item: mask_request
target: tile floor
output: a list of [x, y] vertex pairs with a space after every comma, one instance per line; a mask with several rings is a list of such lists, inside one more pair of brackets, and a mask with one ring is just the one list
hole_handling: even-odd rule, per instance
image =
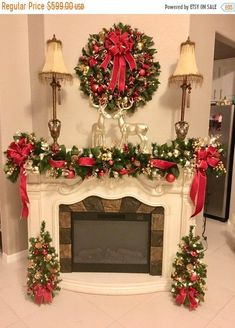
[[208, 273], [206, 298], [204, 303], [195, 311], [191, 312], [185, 308], [176, 306], [172, 301], [171, 295], [167, 292], [130, 296], [104, 296], [83, 294], [62, 290], [53, 301], [51, 305], [38, 306], [31, 302], [25, 295], [25, 287], [26, 263], [4, 264], [0, 257], [0, 327], [21, 328], [35, 328], [39, 327], [50, 328], [58, 328], [62, 327], [71, 328], [164, 328], [173, 327], [222, 328], [235, 327], [235, 235], [231, 234], [226, 224], [212, 220], [208, 220], [206, 232], [209, 244], [205, 260], [208, 265]]

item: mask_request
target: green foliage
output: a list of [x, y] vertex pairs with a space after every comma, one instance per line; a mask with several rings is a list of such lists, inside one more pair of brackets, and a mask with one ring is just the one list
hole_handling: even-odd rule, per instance
[[[121, 23], [113, 25], [109, 30], [104, 29], [97, 34], [91, 34], [86, 45], [82, 50], [82, 54], [79, 58], [78, 65], [74, 68], [80, 80], [80, 90], [86, 95], [92, 95], [95, 104], [107, 102], [106, 110], [113, 112], [118, 108], [118, 104], [128, 97], [133, 103], [132, 107], [128, 109], [129, 113], [133, 113], [138, 107], [142, 106], [147, 102], [151, 100], [154, 93], [158, 88], [159, 82], [158, 77], [160, 74], [160, 65], [158, 61], [154, 61], [154, 57], [157, 52], [154, 46], [153, 38], [146, 35], [136, 29], [132, 29], [131, 26]], [[130, 52], [135, 60], [136, 68], [131, 70], [127, 61], [126, 63], [125, 80], [125, 91], [120, 91], [117, 85], [112, 92], [109, 87], [113, 69], [113, 57], [110, 61], [106, 69], [102, 69], [101, 65], [105, 59], [109, 50], [107, 48], [107, 41], [111, 32], [120, 31], [121, 34], [127, 32], [129, 38], [134, 42]]]
[[[29, 249], [28, 259], [27, 290], [27, 294], [32, 297], [33, 300], [40, 304], [43, 303], [47, 303], [46, 298], [43, 298], [43, 296], [38, 295], [38, 287], [50, 294], [51, 292], [51, 297], [55, 297], [55, 292], [60, 290], [59, 283], [61, 281], [59, 277], [60, 275], [60, 268], [58, 260], [58, 256], [55, 251], [55, 247], [51, 246], [52, 239], [49, 232], [45, 230], [45, 220], [41, 224], [40, 234], [37, 238], [33, 237], [29, 240], [31, 245]], [[37, 301], [39, 297], [40, 301]]]
[[[194, 236], [194, 226], [190, 226], [189, 235], [183, 237], [181, 242], [179, 245], [179, 250], [176, 254], [176, 257], [173, 263], [173, 268], [174, 270], [171, 276], [173, 281], [171, 291], [176, 301], [179, 300], [179, 296], [182, 289], [186, 290], [193, 289], [195, 293], [196, 306], [202, 301], [204, 301], [205, 289], [206, 284], [205, 279], [207, 276], [207, 272], [206, 265], [201, 261], [204, 257], [204, 248], [201, 241], [199, 236]], [[190, 306], [190, 298], [187, 296], [182, 303], [176, 302], [179, 304], [183, 304], [186, 306]]]
[[[14, 159], [7, 150], [5, 153], [7, 160], [4, 169], [7, 177], [14, 183], [23, 169], [24, 174], [33, 173], [41, 174], [45, 173], [51, 177], [57, 178], [62, 176], [71, 178], [77, 176], [83, 179], [92, 176], [99, 178], [106, 174], [113, 178], [121, 177], [125, 175], [136, 177], [140, 174], [144, 174], [151, 179], [158, 176], [163, 177], [171, 172], [177, 179], [180, 172], [178, 167], [181, 167], [191, 174], [194, 173], [197, 165], [197, 150], [200, 149], [200, 140], [195, 138], [182, 141], [177, 139], [161, 145], [156, 143], [152, 143], [151, 152], [145, 153], [141, 151], [140, 145], [134, 145], [130, 143], [122, 148], [116, 147], [109, 148], [103, 147], [87, 148], [79, 149], [76, 145], [69, 150], [62, 144], [57, 151], [53, 152], [47, 142], [43, 139], [37, 140], [34, 134], [21, 133], [14, 137], [15, 142], [11, 143], [9, 147], [17, 147], [17, 145], [23, 138], [27, 140], [25, 147], [31, 146], [27, 156], [22, 155], [22, 162], [19, 164], [15, 163]], [[150, 164], [152, 159], [157, 159], [177, 164], [167, 169], [161, 169]], [[208, 174], [212, 173], [218, 176], [226, 172], [221, 160], [218, 164], [215, 168], [208, 166], [206, 173]], [[79, 163], [79, 159], [83, 157], [93, 158], [92, 165], [82, 166]], [[217, 143], [216, 150], [218, 156], [224, 152], [221, 144]], [[58, 167], [52, 164], [53, 162], [62, 164]], [[212, 146], [202, 146], [206, 149]], [[17, 158], [20, 155], [18, 151]]]

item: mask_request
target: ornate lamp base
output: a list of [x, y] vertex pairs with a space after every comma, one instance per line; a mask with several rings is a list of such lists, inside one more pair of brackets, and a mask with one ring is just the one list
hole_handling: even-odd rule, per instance
[[61, 124], [60, 120], [56, 119], [53, 119], [48, 122], [48, 126], [50, 131], [51, 137], [52, 137], [54, 142], [53, 143], [51, 147], [53, 151], [53, 148], [55, 151], [58, 150], [59, 146], [58, 142], [57, 144], [57, 139], [58, 139], [60, 134]]
[[180, 121], [176, 123], [175, 124], [175, 128], [176, 134], [178, 139], [183, 140], [184, 140], [188, 132], [189, 126], [188, 122], [184, 121]]

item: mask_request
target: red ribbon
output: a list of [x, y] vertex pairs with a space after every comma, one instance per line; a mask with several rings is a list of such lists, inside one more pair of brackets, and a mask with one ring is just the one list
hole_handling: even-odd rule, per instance
[[171, 162], [163, 160], [155, 159], [150, 159], [150, 165], [151, 165], [156, 168], [166, 170], [169, 168], [170, 168], [176, 165], [176, 163]]
[[134, 45], [134, 42], [130, 35], [125, 31], [122, 35], [120, 30], [118, 29], [113, 31], [108, 34], [108, 37], [105, 42], [105, 48], [107, 49], [108, 53], [105, 58], [101, 65], [102, 68], [107, 69], [108, 65], [113, 57], [114, 58], [113, 63], [113, 67], [110, 84], [109, 85], [109, 89], [113, 91], [118, 81], [118, 89], [121, 93], [125, 88], [126, 63], [127, 62], [131, 70], [136, 69], [136, 63], [134, 58], [131, 53], [132, 49]]
[[79, 166], [91, 166], [95, 165], [96, 162], [94, 158], [86, 157], [82, 157], [80, 158], [79, 158], [77, 162]]
[[121, 175], [125, 175], [131, 172], [129, 171], [131, 170], [124, 168], [120, 169], [116, 171]]
[[63, 160], [56, 160], [50, 159], [49, 162], [50, 165], [55, 168], [62, 168], [66, 166], [65, 161]]
[[46, 285], [48, 286], [43, 286], [39, 284], [34, 287], [34, 298], [36, 303], [38, 304], [47, 303], [51, 303], [52, 301], [52, 286], [49, 284]]
[[177, 304], [180, 305], [184, 304], [184, 303], [187, 297], [188, 298], [189, 304], [190, 311], [191, 310], [197, 309], [198, 303], [195, 298], [196, 297], [198, 293], [196, 289], [192, 287], [187, 287], [189, 288], [183, 287], [179, 289], [179, 292], [175, 299]]
[[29, 202], [29, 201], [26, 188], [26, 177], [24, 167], [24, 165], [30, 153], [33, 149], [34, 147], [31, 143], [27, 143], [27, 139], [26, 138], [22, 138], [17, 142], [12, 142], [9, 147], [7, 151], [7, 154], [8, 158], [12, 159], [13, 163], [15, 163], [20, 169], [20, 181], [19, 185], [21, 201], [22, 205], [21, 218], [26, 219], [27, 219], [29, 212], [28, 206]]
[[211, 146], [207, 148], [208, 149], [203, 148], [196, 152], [197, 158], [197, 162], [196, 166], [197, 170], [193, 180], [192, 183], [190, 191], [190, 197], [195, 207], [194, 213], [190, 216], [193, 217], [199, 213], [200, 213], [204, 206], [206, 186], [206, 182], [207, 180], [205, 172], [208, 167], [208, 166], [215, 167], [217, 166], [220, 161], [220, 155], [216, 148], [212, 146]]

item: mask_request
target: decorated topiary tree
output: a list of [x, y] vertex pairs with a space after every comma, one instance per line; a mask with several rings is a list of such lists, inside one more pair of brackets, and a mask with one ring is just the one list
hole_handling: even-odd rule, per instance
[[171, 276], [173, 280], [172, 287], [171, 291], [175, 300], [178, 305], [184, 305], [191, 310], [196, 309], [199, 303], [204, 300], [205, 290], [205, 280], [207, 273], [206, 266], [201, 260], [204, 256], [204, 249], [201, 241], [199, 236], [194, 236], [193, 234], [194, 226], [190, 226], [189, 235], [183, 237], [181, 242], [179, 245], [180, 250], [177, 252], [176, 257], [173, 263], [174, 271]]
[[38, 304], [47, 303], [51, 303], [56, 291], [60, 291], [60, 287], [58, 285], [61, 280], [59, 279], [60, 273], [60, 267], [57, 256], [55, 252], [55, 248], [51, 246], [52, 239], [48, 231], [45, 231], [45, 220], [41, 224], [40, 235], [35, 238], [30, 238], [31, 247], [29, 249], [28, 262], [27, 287], [27, 294]]

